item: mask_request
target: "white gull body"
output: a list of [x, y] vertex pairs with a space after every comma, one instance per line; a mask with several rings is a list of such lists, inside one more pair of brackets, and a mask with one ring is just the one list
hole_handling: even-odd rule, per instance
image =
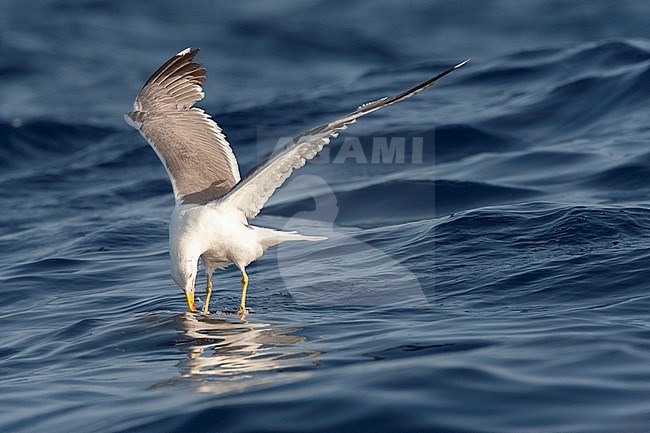
[[194, 297], [198, 259], [204, 263], [207, 277], [206, 298], [202, 312], [207, 315], [212, 291], [212, 273], [233, 263], [242, 273], [242, 299], [238, 311], [244, 315], [248, 277], [245, 268], [263, 254], [266, 249], [284, 242], [301, 240], [316, 241], [324, 238], [258, 227], [249, 224], [277, 188], [281, 186], [294, 169], [301, 167], [312, 158], [334, 137], [359, 117], [413, 95], [433, 84], [438, 79], [465, 64], [467, 60], [439, 74], [435, 77], [403, 93], [362, 105], [354, 112], [305, 132], [260, 162], [241, 179], [236, 158], [220, 127], [202, 110], [192, 106], [204, 96], [201, 85], [205, 78], [206, 70], [193, 60], [199, 50], [188, 48], [170, 59], [153, 74], [136, 98], [133, 111], [125, 114], [125, 121], [140, 131], [160, 158], [170, 177], [176, 201], [170, 224], [170, 253], [172, 278], [183, 291], [190, 311], [196, 311]]

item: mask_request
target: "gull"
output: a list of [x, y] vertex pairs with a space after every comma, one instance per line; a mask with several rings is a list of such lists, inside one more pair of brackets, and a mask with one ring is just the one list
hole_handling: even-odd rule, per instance
[[242, 177], [233, 151], [221, 129], [202, 109], [193, 106], [204, 97], [202, 86], [207, 71], [193, 60], [200, 49], [187, 48], [168, 60], [149, 78], [136, 98], [133, 111], [125, 113], [126, 122], [138, 130], [151, 146], [162, 162], [169, 176], [175, 198], [175, 204], [169, 225], [171, 276], [184, 293], [190, 312], [197, 313], [194, 298], [198, 260], [202, 260], [207, 278], [206, 295], [202, 313], [209, 314], [209, 303], [213, 288], [212, 277], [214, 271], [234, 264], [241, 273], [242, 296], [237, 314], [246, 315], [246, 296], [249, 279], [245, 269], [249, 264], [263, 255], [266, 249], [287, 241], [318, 241], [326, 238], [254, 226], [249, 223], [261, 210], [267, 201], [292, 173], [318, 154], [327, 143], [360, 117], [411, 96], [434, 84], [437, 80], [465, 64], [469, 59], [457, 64], [425, 82], [397, 95], [364, 104], [351, 113], [311, 129], [295, 138], [261, 161]]

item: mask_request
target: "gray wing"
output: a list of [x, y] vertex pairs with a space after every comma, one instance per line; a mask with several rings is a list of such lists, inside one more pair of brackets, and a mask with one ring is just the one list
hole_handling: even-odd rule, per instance
[[252, 168], [232, 190], [215, 202], [234, 206], [243, 212], [249, 220], [257, 215], [275, 190], [281, 186], [294, 170], [303, 166], [306, 162], [314, 157], [330, 140], [338, 135], [338, 131], [346, 129], [348, 125], [356, 122], [357, 118], [414, 95], [432, 85], [439, 79], [465, 64], [469, 60], [465, 60], [423, 83], [395, 96], [383, 98], [379, 100], [362, 105], [355, 111], [338, 119], [314, 128], [297, 137]]
[[168, 172], [177, 202], [204, 204], [221, 197], [240, 181], [238, 164], [230, 146], [218, 125], [203, 110], [191, 107], [204, 96], [201, 84], [205, 79], [206, 70], [193, 60], [200, 49], [191, 50], [188, 48], [170, 59], [155, 72], [147, 82], [135, 100], [134, 111], [125, 114], [125, 120], [142, 134], [156, 152]]

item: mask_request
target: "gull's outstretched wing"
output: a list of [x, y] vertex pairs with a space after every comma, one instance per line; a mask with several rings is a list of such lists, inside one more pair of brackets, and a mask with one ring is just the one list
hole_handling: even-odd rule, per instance
[[233, 189], [215, 202], [234, 206], [243, 212], [249, 220], [256, 216], [275, 190], [280, 187], [291, 174], [293, 170], [304, 166], [307, 160], [312, 159], [330, 140], [338, 135], [338, 131], [346, 129], [349, 124], [356, 122], [357, 118], [384, 107], [412, 96], [432, 85], [439, 79], [465, 64], [469, 60], [465, 60], [429, 80], [402, 93], [362, 105], [354, 112], [333, 121], [316, 127], [295, 138], [290, 142], [253, 167]]
[[202, 109], [192, 108], [194, 103], [202, 99], [204, 95], [201, 84], [205, 79], [206, 70], [193, 60], [200, 49], [191, 50], [188, 48], [170, 59], [155, 72], [147, 82], [135, 100], [134, 111], [125, 114], [126, 122], [139, 130], [155, 151], [163, 163], [169, 175], [177, 202], [192, 204], [205, 204], [222, 196], [240, 181], [238, 164], [230, 146], [220, 128]]

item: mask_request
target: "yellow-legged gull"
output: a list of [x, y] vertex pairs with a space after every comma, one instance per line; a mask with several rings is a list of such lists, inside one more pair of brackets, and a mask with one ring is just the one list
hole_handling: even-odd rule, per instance
[[340, 118], [316, 127], [299, 136], [260, 162], [241, 179], [236, 158], [220, 127], [202, 110], [192, 106], [204, 97], [201, 84], [205, 79], [206, 70], [193, 60], [199, 50], [188, 48], [171, 58], [157, 70], [145, 84], [134, 103], [134, 111], [125, 114], [126, 121], [140, 131], [160, 158], [170, 177], [176, 201], [170, 224], [170, 242], [171, 274], [177, 285], [183, 290], [190, 311], [196, 312], [194, 297], [198, 258], [203, 261], [207, 277], [206, 298], [202, 312], [207, 315], [212, 291], [212, 275], [216, 268], [224, 268], [232, 262], [242, 273], [242, 296], [238, 312], [244, 315], [248, 277], [245, 268], [264, 253], [266, 249], [286, 241], [306, 240], [313, 241], [326, 239], [249, 225], [249, 221], [256, 216], [273, 193], [291, 174], [293, 170], [301, 167], [318, 153], [339, 132], [360, 117], [388, 105], [409, 97], [432, 85], [437, 80], [465, 64], [468, 60], [458, 64], [427, 81], [405, 92], [362, 105], [355, 111]]

